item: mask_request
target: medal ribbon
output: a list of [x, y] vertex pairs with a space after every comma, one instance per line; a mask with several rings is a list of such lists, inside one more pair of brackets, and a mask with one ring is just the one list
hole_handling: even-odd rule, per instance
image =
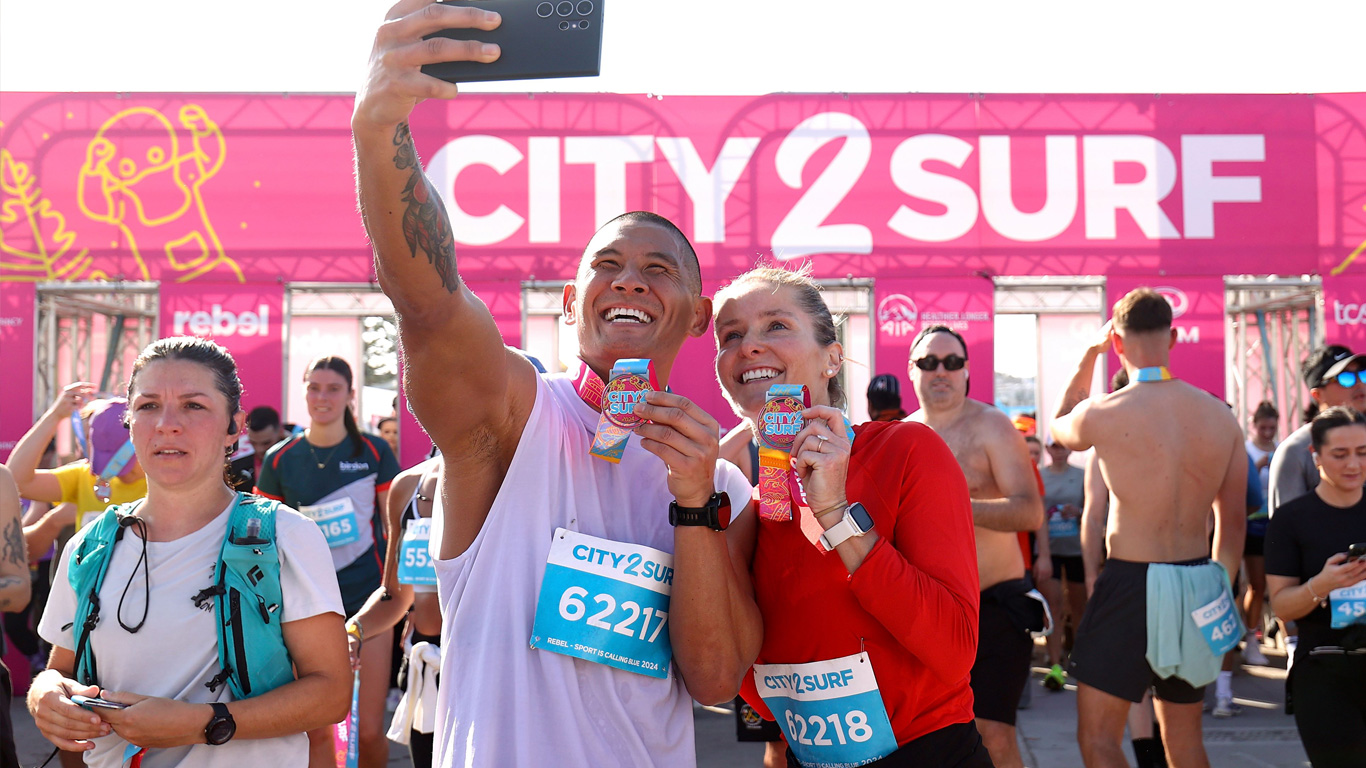
[[[594, 437], [591, 454], [613, 463], [619, 463], [629, 436], [640, 420], [632, 415], [640, 393], [659, 390], [651, 359], [620, 359], [612, 366], [610, 382], [605, 383], [584, 363], [574, 383], [576, 391], [583, 401], [601, 413]], [[620, 399], [613, 399], [620, 392]]]
[[1173, 380], [1174, 377], [1166, 366], [1143, 367], [1137, 371], [1134, 380], [1140, 383], [1144, 383]]
[[810, 393], [804, 385], [773, 385], [768, 390], [765, 404], [759, 415], [758, 433], [759, 439], [759, 473], [760, 519], [784, 523], [793, 519], [793, 503], [804, 504], [804, 495], [791, 464], [790, 452], [797, 432], [805, 425], [800, 412], [810, 406]]

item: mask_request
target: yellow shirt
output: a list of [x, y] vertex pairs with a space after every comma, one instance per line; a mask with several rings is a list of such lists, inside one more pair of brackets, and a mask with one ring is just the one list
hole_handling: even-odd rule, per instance
[[88, 460], [81, 460], [61, 467], [52, 471], [60, 483], [62, 491], [62, 502], [74, 502], [77, 507], [76, 529], [83, 525], [85, 514], [91, 512], [103, 512], [109, 505], [131, 502], [146, 496], [147, 488], [145, 477], [129, 484], [116, 477], [110, 480], [111, 497], [108, 502], [102, 501], [96, 496], [94, 490], [98, 477], [90, 472]]

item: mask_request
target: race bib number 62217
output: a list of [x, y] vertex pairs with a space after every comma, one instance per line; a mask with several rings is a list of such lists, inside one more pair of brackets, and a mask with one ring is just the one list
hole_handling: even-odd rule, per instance
[[671, 554], [645, 546], [616, 542], [560, 528], [556, 529], [538, 599], [530, 644], [532, 648], [558, 653], [657, 678], [666, 678], [672, 653], [667, 623], [673, 573]]

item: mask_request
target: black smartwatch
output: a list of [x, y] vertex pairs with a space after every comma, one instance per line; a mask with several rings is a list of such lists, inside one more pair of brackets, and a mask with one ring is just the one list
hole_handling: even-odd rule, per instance
[[669, 512], [669, 523], [674, 526], [705, 526], [717, 531], [723, 531], [728, 527], [731, 517], [731, 507], [728, 493], [721, 492], [712, 494], [705, 506], [697, 508], [679, 506], [676, 500], [670, 503]]
[[215, 702], [209, 705], [213, 708], [214, 714], [204, 730], [207, 745], [221, 745], [226, 743], [235, 736], [236, 725], [225, 703]]

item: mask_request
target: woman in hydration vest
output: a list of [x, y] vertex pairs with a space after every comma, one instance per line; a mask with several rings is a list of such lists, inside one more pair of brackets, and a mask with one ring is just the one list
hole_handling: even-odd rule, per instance
[[811, 278], [777, 269], [757, 269], [740, 276], [716, 295], [717, 376], [736, 414], [754, 424], [761, 443], [756, 515], [741, 515], [726, 534], [751, 578], [764, 632], [755, 668], [742, 682], [741, 694], [764, 718], [778, 721], [790, 751], [771, 741], [765, 765], [858, 765], [984, 768], [992, 763], [974, 723], [969, 675], [976, 651], [978, 588], [971, 508], [965, 481], [948, 446], [924, 424], [876, 421], [850, 428], [839, 409], [845, 398], [837, 377], [844, 360], [830, 312]]
[[[236, 363], [224, 348], [204, 339], [181, 337], [158, 340], [144, 350], [135, 363], [128, 388], [128, 426], [136, 454], [147, 478], [147, 499], [114, 507], [79, 532], [65, 551], [39, 632], [54, 646], [48, 669], [34, 679], [27, 705], [43, 735], [63, 750], [86, 751], [86, 765], [114, 767], [130, 764], [151, 768], [182, 766], [302, 765], [309, 749], [304, 732], [339, 720], [346, 712], [350, 679], [340, 599], [324, 538], [308, 519], [283, 506], [235, 493], [225, 484], [225, 456], [233, 451], [244, 422]], [[261, 618], [287, 650], [267, 666], [258, 663], [270, 643], [253, 634], [257, 647], [221, 656], [219, 613], [226, 603], [213, 597], [223, 584], [222, 565], [231, 525], [244, 505], [256, 512], [253, 547], [276, 554], [257, 578], [278, 590]], [[73, 585], [89, 573], [91, 560], [103, 563], [95, 602], [78, 595]], [[104, 534], [112, 545], [83, 548], [84, 539]], [[239, 696], [249, 666], [257, 683]], [[90, 631], [79, 617], [92, 608], [96, 619]], [[255, 607], [257, 592], [240, 601]]]
[[[306, 400], [310, 422], [307, 430], [270, 448], [263, 462], [255, 493], [288, 504], [314, 520], [328, 541], [347, 616], [355, 616], [369, 595], [382, 584], [385, 502], [390, 484], [398, 472], [397, 460], [383, 438], [361, 433], [350, 405], [355, 393], [350, 365], [338, 356], [324, 356], [308, 365], [305, 372]], [[391, 668], [392, 631], [369, 636], [361, 658], [358, 732], [360, 768], [379, 768], [388, 762], [388, 748], [383, 721]], [[332, 765], [335, 755], [330, 728], [310, 733], [314, 768]]]

